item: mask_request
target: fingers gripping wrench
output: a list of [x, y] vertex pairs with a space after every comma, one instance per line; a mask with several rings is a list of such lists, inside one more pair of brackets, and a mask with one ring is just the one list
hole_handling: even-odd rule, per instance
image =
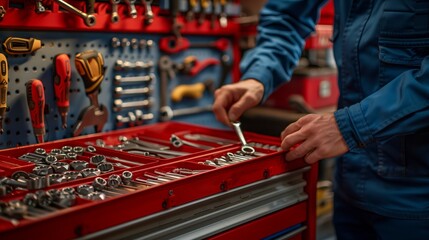
[[75, 58], [75, 62], [76, 68], [81, 76], [84, 82], [86, 94], [90, 100], [90, 105], [82, 111], [80, 115], [77, 123], [74, 128], [73, 133], [74, 137], [75, 136], [79, 135], [84, 128], [88, 126], [94, 125], [97, 132], [101, 132], [102, 129], [108, 118], [108, 113], [107, 109], [104, 105], [100, 105], [98, 101], [98, 96], [100, 85], [104, 77], [104, 60], [101, 54], [94, 50], [88, 50], [81, 53], [77, 54]]
[[68, 3], [63, 0], [56, 0], [54, 1], [63, 8], [72, 13], [78, 16], [84, 20], [85, 25], [86, 25], [89, 27], [94, 26], [96, 23], [96, 19], [94, 15], [92, 14], [88, 14], [84, 12], [81, 11], [72, 5]]

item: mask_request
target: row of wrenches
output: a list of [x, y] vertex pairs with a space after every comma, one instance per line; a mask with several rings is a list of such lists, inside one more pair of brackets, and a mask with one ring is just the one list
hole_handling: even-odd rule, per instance
[[[90, 0], [86, 1], [87, 5], [86, 7], [87, 11], [85, 12], [81, 11], [80, 9], [69, 3], [63, 0], [54, 0], [57, 4], [67, 11], [78, 16], [78, 17], [82, 18], [84, 22], [88, 27], [92, 27], [96, 24], [95, 7], [95, 0]], [[144, 19], [146, 25], [153, 23], [154, 16], [151, 5], [152, 5], [152, 0], [141, 0], [141, 1], [145, 8]], [[111, 23], [118, 23], [120, 18], [118, 10], [118, 6], [122, 0], [110, 0], [111, 8], [112, 11], [111, 16]], [[129, 17], [133, 18], [137, 18], [137, 10], [135, 5], [137, 1], [135, 0], [124, 0], [123, 2], [127, 5], [128, 9], [128, 13]], [[41, 0], [36, 0], [36, 12], [41, 13], [45, 12], [46, 8], [44, 7]]]

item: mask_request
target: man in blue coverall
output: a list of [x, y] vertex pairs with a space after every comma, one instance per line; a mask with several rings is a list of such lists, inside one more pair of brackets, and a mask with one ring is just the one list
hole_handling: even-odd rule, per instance
[[[337, 157], [334, 190], [334, 223], [338, 239], [429, 239], [429, 0], [335, 0], [334, 45], [334, 55], [338, 69], [338, 82], [340, 93], [337, 112], [322, 114], [310, 114], [289, 125], [281, 134], [282, 148], [288, 151], [285, 157], [287, 161], [303, 157], [309, 164], [328, 158]], [[275, 87], [289, 79], [300, 57], [305, 39], [314, 29], [320, 7], [324, 4], [325, 0], [269, 0], [261, 12], [257, 46], [243, 58], [241, 65], [242, 81], [222, 87], [216, 91], [213, 109], [218, 120], [226, 124], [239, 118], [243, 112], [265, 100]], [[300, 143], [296, 149], [289, 148]]]

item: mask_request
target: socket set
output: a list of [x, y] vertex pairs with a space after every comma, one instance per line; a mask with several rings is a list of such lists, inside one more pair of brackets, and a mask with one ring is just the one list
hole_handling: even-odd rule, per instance
[[[315, 203], [314, 191], [317, 177], [316, 167], [307, 165], [304, 161], [284, 162], [284, 152], [280, 149], [278, 139], [253, 133], [244, 133], [248, 146], [254, 149], [253, 153], [242, 152], [242, 144], [236, 133], [230, 130], [213, 129], [201, 126], [171, 121], [118, 130], [107, 133], [101, 133], [10, 149], [0, 151], [0, 236], [4, 239], [13, 239], [24, 238], [34, 234], [41, 234], [49, 229], [50, 236], [60, 239], [78, 238], [117, 237], [119, 233], [110, 227], [125, 228], [134, 220], [139, 219], [143, 221], [163, 214], [177, 231], [179, 227], [172, 224], [178, 217], [201, 216], [210, 221], [215, 221], [210, 214], [204, 213], [204, 209], [195, 209], [190, 212], [172, 213], [179, 209], [227, 195], [232, 199], [222, 204], [230, 204], [233, 209], [247, 205], [239, 202], [259, 199], [262, 195], [271, 198], [271, 191], [256, 193], [256, 189], [250, 190], [252, 185], [266, 182], [263, 186], [274, 188], [284, 188], [288, 194], [280, 194], [278, 198], [288, 198], [284, 206], [276, 210], [271, 209], [263, 215], [268, 221], [275, 212], [287, 214], [298, 210], [297, 220], [287, 225], [278, 226], [279, 230], [301, 224], [307, 226], [298, 235], [304, 238], [313, 227], [314, 215], [308, 207]], [[160, 226], [153, 226], [142, 231], [139, 236], [146, 238], [154, 234], [159, 237], [168, 237], [172, 233], [160, 231]], [[225, 233], [235, 232], [235, 226], [219, 227]], [[251, 191], [248, 198], [241, 199], [242, 193], [234, 192]], [[255, 219], [250, 218], [241, 222], [245, 227]], [[216, 213], [223, 208], [214, 207], [210, 211]], [[215, 236], [219, 234], [217, 230], [210, 235]], [[182, 232], [183, 236], [188, 236], [189, 232]], [[186, 222], [191, 224], [192, 217]], [[287, 179], [281, 181], [277, 178]]]

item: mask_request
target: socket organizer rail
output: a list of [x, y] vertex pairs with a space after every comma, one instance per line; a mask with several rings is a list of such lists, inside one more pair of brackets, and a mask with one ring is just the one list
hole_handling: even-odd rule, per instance
[[208, 128], [198, 125], [170, 121], [61, 140], [14, 148], [0, 151], [0, 239], [25, 239], [31, 236], [42, 236], [48, 232], [50, 237], [57, 239], [79, 238], [84, 239], [171, 239], [217, 239], [262, 238], [278, 234], [291, 239], [315, 239], [315, 199], [317, 175], [317, 165], [308, 165], [302, 160], [286, 162], [277, 138], [246, 132], [244, 133], [249, 145], [255, 148], [255, 154], [241, 153], [241, 144], [233, 131]]

